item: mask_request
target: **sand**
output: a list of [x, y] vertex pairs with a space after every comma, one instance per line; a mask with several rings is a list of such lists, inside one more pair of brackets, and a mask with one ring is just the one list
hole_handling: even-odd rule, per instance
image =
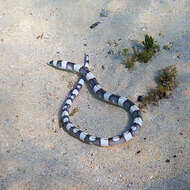
[[[123, 190], [132, 189], [190, 190], [190, 45], [190, 2], [186, 0], [162, 0], [158, 1], [148, 0], [98, 0], [94, 1], [86, 0], [50, 0], [42, 1], [32, 0], [6, 1], [0, 0], [0, 84], [1, 88], [0, 93], [0, 190], [104, 190], [114, 189]], [[82, 64], [85, 52], [90, 55], [90, 68], [101, 84], [106, 90], [127, 97], [136, 102], [138, 96], [144, 94], [151, 88], [156, 86], [155, 78], [160, 70], [170, 65], [176, 65], [178, 72], [178, 85], [169, 99], [160, 100], [158, 107], [152, 105], [143, 113], [144, 125], [140, 133], [128, 143], [108, 148], [101, 148], [85, 144], [70, 136], [59, 127], [58, 114], [60, 108], [71, 87], [77, 79], [77, 75], [64, 71], [59, 71], [50, 67], [46, 63], [53, 59], [62, 59]], [[100, 101], [95, 98], [85, 85], [71, 108], [78, 107], [79, 111], [71, 118], [74, 123], [91, 133], [102, 136], [109, 136], [118, 134], [125, 129], [128, 119], [128, 114], [119, 108]], [[146, 33], [152, 35], [160, 45], [161, 50], [148, 64], [137, 64], [133, 71], [129, 72], [121, 62], [121, 57], [116, 54], [123, 48], [131, 48], [134, 44], [143, 40]], [[102, 7], [109, 12], [107, 17], [99, 17]], [[97, 21], [102, 22], [93, 29], [88, 28]], [[109, 40], [118, 42], [116, 46], [107, 44]], [[162, 47], [168, 44], [172, 47], [167, 52]], [[115, 54], [107, 54], [111, 49]]]

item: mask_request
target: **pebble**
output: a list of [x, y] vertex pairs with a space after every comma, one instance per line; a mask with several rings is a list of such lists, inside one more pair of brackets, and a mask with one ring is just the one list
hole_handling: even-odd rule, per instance
[[133, 183], [129, 183], [127, 186], [127, 188], [131, 188]]
[[104, 9], [102, 9], [100, 13], [100, 17], [107, 17], [108, 15], [108, 11]]
[[164, 49], [168, 51], [170, 50], [170, 46], [168, 45], [164, 45], [163, 48]]
[[112, 50], [110, 50], [106, 53], [109, 55], [113, 55], [114, 53], [114, 51]]
[[141, 96], [138, 96], [137, 101], [142, 102], [143, 100], [143, 96], [139, 95]]
[[102, 22], [97, 22], [93, 24], [90, 26], [90, 29], [93, 29], [101, 23]]

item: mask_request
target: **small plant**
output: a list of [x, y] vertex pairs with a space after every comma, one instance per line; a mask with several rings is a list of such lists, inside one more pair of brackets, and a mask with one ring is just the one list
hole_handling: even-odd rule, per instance
[[122, 50], [122, 53], [125, 57], [124, 63], [129, 70], [131, 71], [135, 65], [136, 60], [136, 56], [135, 55], [129, 56], [129, 50], [125, 48]]
[[142, 41], [143, 46], [144, 44], [144, 49], [147, 51], [156, 47], [154, 40], [154, 38], [153, 37], [148, 35], [148, 34], [145, 35], [145, 39], [146, 40]]
[[139, 106], [142, 108], [147, 107], [147, 105], [152, 104], [157, 104], [160, 99], [165, 98], [169, 98], [170, 95], [173, 90], [176, 86], [176, 80], [177, 70], [175, 66], [171, 66], [164, 68], [160, 73], [157, 80], [158, 84], [158, 85], [155, 89], [151, 89], [148, 93], [147, 95], [143, 96], [142, 100], [142, 104]]
[[72, 116], [79, 111], [79, 107], [75, 107], [71, 112], [69, 115], [71, 117]]
[[158, 78], [158, 83], [159, 85], [164, 87], [166, 90], [171, 91], [176, 87], [176, 83], [175, 79], [176, 79], [177, 70], [175, 66], [169, 66], [162, 70]]
[[131, 70], [132, 70], [135, 64], [135, 62], [146, 63], [151, 60], [151, 59], [159, 50], [159, 45], [156, 44], [154, 38], [152, 37], [147, 34], [145, 35], [145, 39], [146, 40], [142, 41], [143, 48], [141, 51], [137, 50], [137, 48], [132, 46], [133, 52], [131, 56], [129, 56], [129, 50], [125, 48], [124, 50], [123, 48], [123, 54], [125, 57], [125, 61], [123, 62], [127, 65], [125, 66]]
[[154, 39], [153, 37], [148, 35], [148, 34], [145, 35], [145, 39], [146, 40], [142, 41], [143, 46], [143, 50], [141, 52], [137, 51], [136, 53], [138, 58], [137, 57], [137, 61], [139, 61], [141, 63], [147, 63], [159, 50], [159, 45], [156, 44]]
[[125, 47], [122, 51], [122, 54], [127, 57], [129, 56], [129, 50], [126, 48]]

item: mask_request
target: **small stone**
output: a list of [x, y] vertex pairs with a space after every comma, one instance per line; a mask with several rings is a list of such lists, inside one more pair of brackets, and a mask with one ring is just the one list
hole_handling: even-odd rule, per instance
[[74, 85], [72, 81], [69, 81], [67, 87], [67, 88], [71, 89], [73, 86]]
[[82, 45], [87, 46], [86, 42], [85, 44]]
[[171, 50], [170, 49], [170, 46], [168, 45], [164, 45], [163, 48], [164, 49], [167, 51]]
[[106, 43], [110, 46], [111, 46], [113, 42], [111, 41], [113, 40], [110, 40]]
[[114, 47], [115, 47], [119, 46], [119, 42], [118, 44], [115, 40], [114, 43]]
[[42, 38], [44, 34], [45, 33], [42, 33], [35, 38], [37, 39], [42, 39]]
[[137, 101], [142, 102], [143, 100], [143, 96], [141, 94], [139, 97], [138, 95]]
[[103, 17], [107, 17], [108, 15], [108, 11], [104, 9], [102, 9], [100, 13], [100, 16]]
[[108, 53], [108, 55], [114, 54], [114, 51], [113, 50], [110, 50], [106, 53]]
[[127, 186], [127, 188], [131, 188], [133, 183], [129, 183]]
[[90, 29], [93, 29], [101, 23], [99, 22], [97, 22], [93, 24], [90, 26]]

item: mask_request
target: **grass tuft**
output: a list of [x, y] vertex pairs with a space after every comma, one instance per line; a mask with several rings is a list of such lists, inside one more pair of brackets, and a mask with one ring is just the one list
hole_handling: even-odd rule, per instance
[[71, 112], [69, 115], [71, 118], [74, 114], [75, 116], [75, 112], [76, 114], [79, 110], [79, 107], [75, 107]]
[[137, 48], [132, 46], [133, 52], [130, 56], [129, 51], [129, 50], [125, 48], [122, 50], [122, 54], [123, 54], [125, 58], [124, 63], [129, 70], [132, 70], [135, 65], [135, 64], [137, 61], [141, 63], [145, 63], [149, 62], [154, 55], [160, 50], [159, 45], [156, 44], [154, 38], [146, 33], [144, 41], [142, 41], [143, 48], [141, 51], [137, 50]]
[[143, 96], [142, 100], [142, 104], [139, 106], [142, 108], [147, 107], [147, 105], [151, 104], [155, 104], [157, 105], [160, 99], [165, 98], [169, 98], [173, 90], [175, 89], [176, 85], [176, 80], [177, 70], [175, 66], [170, 66], [165, 68], [160, 72], [160, 73], [157, 80], [158, 84], [158, 85], [155, 89], [151, 89], [147, 94], [148, 95]]

